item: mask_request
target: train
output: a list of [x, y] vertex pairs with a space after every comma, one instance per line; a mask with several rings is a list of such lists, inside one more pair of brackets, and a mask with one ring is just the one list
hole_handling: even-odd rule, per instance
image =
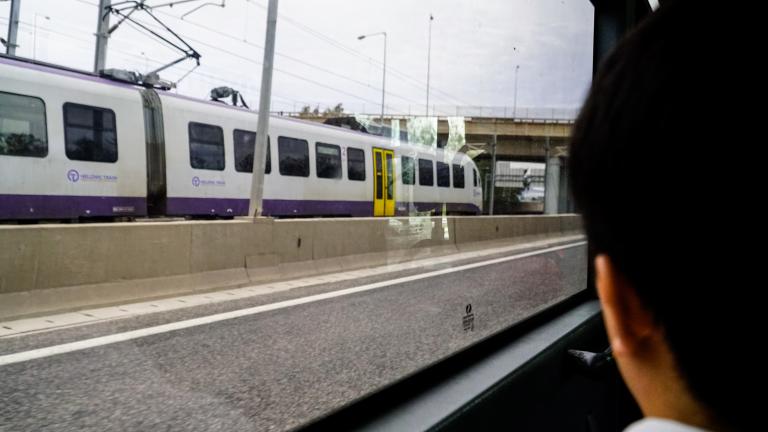
[[[196, 218], [229, 218], [248, 214], [258, 113], [246, 108], [211, 100], [196, 99], [162, 89], [29, 60], [0, 55], [0, 221], [130, 219], [159, 216]], [[412, 215], [416, 212], [473, 216], [482, 212], [482, 192], [476, 164], [464, 153], [403, 143], [383, 137], [289, 117], [270, 116], [263, 190], [263, 215], [277, 217], [352, 217]]]

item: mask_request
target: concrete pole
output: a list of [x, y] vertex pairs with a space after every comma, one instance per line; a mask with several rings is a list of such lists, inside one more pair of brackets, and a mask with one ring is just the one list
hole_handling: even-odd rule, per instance
[[16, 55], [18, 27], [19, 23], [20, 4], [21, 0], [11, 0], [8, 31], [7, 44], [6, 51], [7, 55], [12, 56]]
[[385, 100], [385, 95], [386, 73], [387, 49], [387, 33], [383, 31], [384, 41], [384, 45], [383, 68], [383, 77], [382, 86], [381, 121], [381, 127], [383, 132], [384, 124]]
[[544, 214], [557, 214], [558, 212], [559, 191], [560, 183], [561, 160], [555, 153], [551, 151], [550, 144], [550, 138], [547, 136], [546, 145], [545, 185]]
[[428, 51], [428, 62], [426, 90], [426, 116], [429, 117], [429, 100], [430, 80], [431, 58], [431, 44], [432, 26], [433, 16], [434, 15], [430, 14], [429, 23]]
[[253, 171], [248, 215], [261, 216], [263, 212], [262, 204], [264, 183], [264, 176], [268, 138], [272, 83], [273, 65], [275, 47], [278, 0], [269, 0], [268, 8], [262, 76], [256, 140], [253, 158]]
[[497, 136], [494, 132], [492, 144], [492, 156], [491, 177], [491, 181], [489, 193], [489, 215], [493, 215], [494, 213], [495, 184], [496, 174], [496, 156], [497, 140]]
[[109, 34], [109, 17], [110, 15], [108, 9], [111, 5], [111, 0], [100, 0], [98, 8], [95, 57], [94, 62], [94, 73], [98, 73], [105, 68], [107, 52], [107, 46]]
[[515, 75], [514, 92], [513, 113], [513, 119], [516, 118], [517, 100], [518, 77], [519, 66], [520, 65], [516, 65], [515, 70]]

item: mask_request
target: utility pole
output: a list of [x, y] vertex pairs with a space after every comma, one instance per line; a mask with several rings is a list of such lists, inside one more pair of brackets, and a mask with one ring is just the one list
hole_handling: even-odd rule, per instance
[[94, 73], [98, 73], [105, 68], [107, 51], [107, 46], [109, 34], [109, 19], [110, 13], [108, 8], [111, 6], [111, 0], [99, 0], [97, 23], [96, 42], [96, 46], [94, 64]]
[[494, 213], [495, 184], [496, 174], [496, 157], [497, 139], [497, 135], [494, 131], [492, 145], [492, 159], [491, 176], [491, 180], [489, 200], [489, 215], [493, 215]]
[[520, 66], [516, 64], [515, 71], [515, 75], [514, 92], [513, 113], [513, 119], [516, 118], [517, 100], [518, 77], [518, 73]]
[[[386, 74], [386, 70], [387, 48], [387, 35], [384, 31], [384, 44], [383, 67], [382, 90], [381, 124], [382, 132], [384, 129], [384, 123], [385, 101], [385, 96]], [[381, 135], [383, 136], [383, 132]]]
[[550, 137], [547, 135], [545, 151], [546, 156], [545, 175], [545, 185], [544, 214], [558, 214], [559, 210], [558, 206], [559, 202], [560, 188], [559, 190], [560, 182], [561, 160], [557, 153], [552, 148], [550, 144]]
[[429, 98], [430, 82], [431, 60], [431, 46], [432, 24], [434, 18], [432, 14], [430, 14], [429, 21], [429, 26], [428, 49], [428, 65], [427, 72], [426, 95], [426, 116], [429, 117]]
[[259, 108], [256, 140], [253, 157], [253, 170], [249, 208], [249, 215], [256, 217], [261, 216], [263, 212], [263, 204], [264, 175], [268, 140], [269, 120], [271, 100], [273, 65], [275, 47], [278, 0], [269, 0], [268, 6], [266, 31]]
[[19, 23], [20, 4], [21, 0], [11, 0], [10, 12], [9, 17], [9, 22], [6, 53], [10, 56], [14, 56], [16, 55], [18, 27]]

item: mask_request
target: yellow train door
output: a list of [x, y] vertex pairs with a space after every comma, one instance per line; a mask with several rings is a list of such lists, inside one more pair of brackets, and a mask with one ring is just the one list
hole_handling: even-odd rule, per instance
[[374, 193], [374, 216], [394, 216], [395, 205], [394, 158], [394, 151], [375, 148], [373, 149]]

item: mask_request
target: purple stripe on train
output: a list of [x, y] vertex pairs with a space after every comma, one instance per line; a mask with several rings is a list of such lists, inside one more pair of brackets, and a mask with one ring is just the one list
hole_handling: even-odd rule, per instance
[[[263, 203], [265, 216], [349, 216], [358, 217], [373, 216], [373, 202], [364, 201], [293, 200], [265, 199]], [[166, 214], [172, 215], [247, 216], [249, 200], [245, 199], [189, 198], [167, 198]], [[446, 210], [450, 213], [479, 214], [480, 210], [476, 205], [465, 203], [446, 203]], [[415, 210], [419, 212], [434, 211], [435, 214], [442, 214], [443, 203], [432, 203], [420, 202], [414, 204]], [[409, 206], [405, 203], [398, 203], [396, 207], [396, 215], [408, 215], [410, 211]]]
[[[84, 217], [147, 216], [147, 203], [145, 198], [141, 197], [69, 196], [39, 195], [0, 195], [0, 219], [64, 219]], [[279, 200], [268, 199], [264, 201], [264, 216], [343, 216], [364, 217], [373, 215], [373, 203], [364, 201]], [[225, 216], [243, 216], [248, 214], [249, 200], [243, 199], [190, 198], [167, 198], [165, 214], [173, 216], [196, 215]], [[397, 203], [396, 214], [400, 216], [407, 215], [414, 209], [419, 212], [434, 211], [435, 214], [442, 214], [443, 203], [428, 203], [420, 202], [410, 206], [406, 203]], [[479, 214], [480, 210], [476, 205], [464, 203], [446, 203], [446, 209], [448, 213]]]
[[[373, 203], [366, 201], [331, 201], [309, 200], [264, 200], [264, 215], [281, 216], [319, 215], [326, 216], [349, 216], [358, 217], [373, 216]], [[459, 213], [466, 214], [479, 214], [480, 210], [476, 205], [464, 203], [446, 203], [446, 211], [453, 214]], [[434, 203], [418, 202], [414, 204], [415, 211], [422, 212], [434, 211], [435, 214], [442, 214], [443, 203]], [[409, 207], [407, 203], [396, 203], [396, 215], [400, 216], [409, 214], [413, 209]]]
[[248, 214], [249, 199], [204, 198], [184, 198], [170, 197], [166, 199], [166, 214], [172, 216], [195, 215], [228, 216], [243, 216]]
[[[473, 204], [467, 203], [445, 203], [446, 212], [453, 214], [479, 215], [481, 211], [479, 207]], [[421, 212], [426, 212], [431, 211], [438, 215], [442, 214], [443, 208], [443, 203], [417, 202], [414, 205], [416, 211]], [[411, 212], [408, 207], [408, 203], [398, 203], [396, 210], [397, 215], [407, 215]]]
[[147, 214], [147, 208], [146, 199], [142, 197], [77, 196], [33, 195], [0, 195], [0, 219], [65, 219], [82, 217], [119, 216], [143, 216]]
[[328, 216], [353, 216], [358, 217], [371, 216], [373, 211], [373, 203], [364, 201], [333, 201], [311, 200], [286, 200], [266, 199], [263, 204], [264, 208], [264, 215], [283, 216], [317, 215]]
[[[371, 202], [347, 201], [295, 200], [287, 200], [265, 199], [263, 203], [265, 216], [304, 216], [311, 215], [334, 216], [371, 216], [373, 207]], [[224, 216], [243, 216], [248, 214], [249, 200], [245, 199], [188, 198], [168, 198], [166, 202], [166, 214], [171, 215], [201, 215]]]

